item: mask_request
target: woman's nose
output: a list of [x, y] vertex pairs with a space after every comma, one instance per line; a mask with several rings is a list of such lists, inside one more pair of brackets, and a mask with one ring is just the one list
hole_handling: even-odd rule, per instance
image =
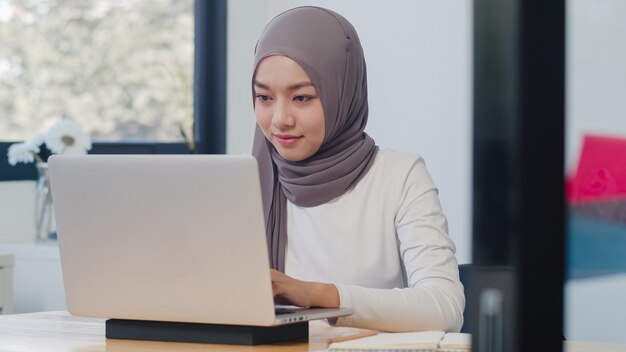
[[293, 127], [295, 123], [295, 118], [294, 120], [293, 112], [288, 104], [284, 102], [278, 102], [275, 106], [274, 113], [272, 121], [275, 127], [282, 129], [286, 128]]

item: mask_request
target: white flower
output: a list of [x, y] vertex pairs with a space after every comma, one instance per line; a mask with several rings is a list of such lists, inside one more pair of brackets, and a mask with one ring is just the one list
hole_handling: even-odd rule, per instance
[[40, 133], [38, 133], [36, 134], [28, 140], [25, 142], [37, 148], [37, 153], [39, 152], [39, 148], [44, 142], [44, 134]]
[[86, 154], [92, 147], [89, 136], [84, 132], [82, 130], [78, 124], [68, 119], [62, 119], [49, 129], [44, 138], [46, 146], [52, 153], [59, 154]]
[[63, 119], [52, 126], [45, 135], [40, 133], [23, 142], [12, 144], [9, 148], [7, 154], [9, 164], [14, 166], [18, 163], [30, 163], [35, 161], [44, 162], [39, 155], [40, 151], [40, 146], [45, 143], [47, 147], [52, 153], [61, 154], [84, 154], [91, 149], [91, 142], [89, 137], [86, 133], [82, 131], [78, 124], [70, 120]]
[[20, 162], [25, 163], [30, 163], [34, 162], [35, 158], [35, 154], [40, 152], [39, 146], [34, 145], [29, 141], [24, 142], [12, 144], [9, 148], [7, 153], [8, 159], [9, 164], [13, 166]]

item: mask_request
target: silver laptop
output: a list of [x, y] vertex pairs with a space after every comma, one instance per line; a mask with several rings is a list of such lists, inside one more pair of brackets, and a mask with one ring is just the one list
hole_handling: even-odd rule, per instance
[[309, 309], [281, 310], [281, 314], [276, 313], [272, 292], [258, 171], [255, 158], [248, 156], [204, 155], [109, 155], [61, 156], [55, 155], [48, 160], [66, 298], [69, 311], [72, 315], [124, 319], [262, 326], [278, 325], [352, 314], [348, 309]]

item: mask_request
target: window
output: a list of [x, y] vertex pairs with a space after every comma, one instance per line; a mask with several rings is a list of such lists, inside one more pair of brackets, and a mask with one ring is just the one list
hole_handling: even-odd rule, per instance
[[0, 0], [0, 103], [0, 179], [31, 178], [23, 175], [25, 171], [34, 177], [32, 164], [9, 168], [6, 163], [6, 151], [10, 143], [28, 138], [65, 116], [79, 123], [90, 135], [94, 143], [93, 153], [187, 153], [191, 150], [206, 153], [224, 152], [225, 86], [225, 22], [226, 0], [196, 3], [192, 0], [78, 0], [72, 1], [38, 0]]
[[27, 138], [61, 117], [69, 117], [86, 129], [94, 141], [144, 141], [179, 142], [183, 140], [181, 130], [190, 135], [193, 118], [192, 104], [194, 37], [194, 21], [193, 0], [123, 1], [102, 0], [98, 1], [2, 0], [0, 7], [0, 30], [4, 53], [0, 57], [0, 108], [8, 117], [0, 121], [3, 140], [20, 140]]

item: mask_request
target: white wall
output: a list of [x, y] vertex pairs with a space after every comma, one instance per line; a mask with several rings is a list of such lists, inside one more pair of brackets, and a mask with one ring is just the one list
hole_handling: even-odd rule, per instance
[[268, 0], [232, 0], [228, 2], [227, 37], [227, 152], [233, 154], [250, 153], [255, 124], [252, 103], [251, 78], [253, 67], [254, 49], [257, 41], [268, 17]]
[[287, 9], [302, 5], [316, 5], [334, 10], [350, 20], [357, 30], [363, 45], [367, 62], [370, 111], [367, 131], [380, 146], [422, 155], [440, 191], [440, 197], [449, 221], [450, 233], [457, 245], [457, 257], [461, 263], [471, 261], [471, 143], [471, 2], [447, 0], [362, 1], [358, 0], [330, 1], [234, 0], [229, 2], [228, 85], [228, 123], [227, 152], [232, 153], [250, 153], [254, 125], [250, 84], [254, 46], [266, 23], [277, 14]]
[[36, 238], [35, 221], [35, 181], [28, 180], [26, 181], [4, 181], [0, 182], [0, 243], [19, 243], [34, 242]]
[[568, 170], [574, 168], [580, 152], [583, 133], [593, 133], [626, 137], [626, 0], [568, 0], [567, 5], [567, 96], [566, 145]]
[[576, 341], [587, 341], [626, 344], [626, 298], [626, 272], [618, 275], [602, 276], [577, 280], [569, 280], [565, 286], [564, 306], [565, 310], [565, 330], [564, 335], [566, 339]]

